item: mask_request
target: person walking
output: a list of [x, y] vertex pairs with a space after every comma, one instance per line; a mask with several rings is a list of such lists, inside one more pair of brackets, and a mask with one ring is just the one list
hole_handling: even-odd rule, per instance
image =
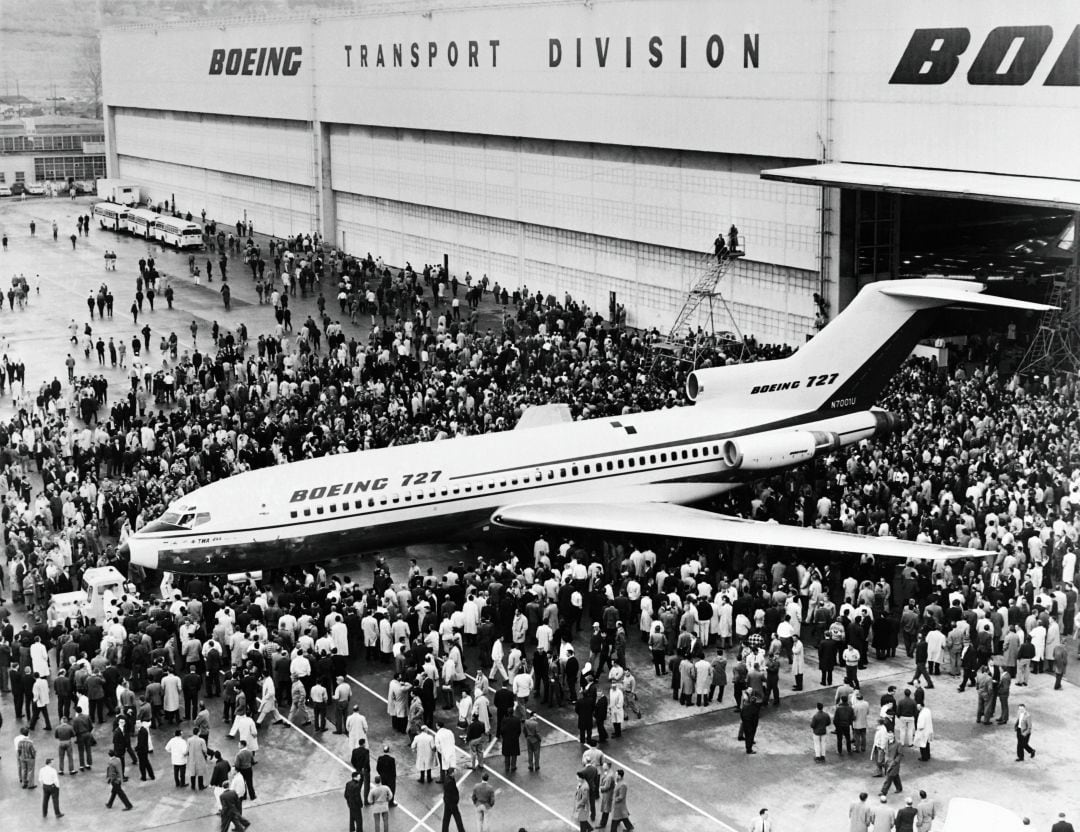
[[884, 780], [880, 794], [884, 798], [888, 793], [890, 787], [894, 785], [898, 793], [903, 791], [901, 776], [901, 765], [903, 757], [903, 747], [897, 740], [894, 733], [889, 732], [884, 753]]
[[460, 795], [456, 780], [452, 777], [447, 777], [443, 784], [443, 816], [441, 828], [441, 832], [449, 832], [451, 819], [455, 819], [457, 832], [464, 832], [464, 825], [461, 817], [459, 805], [460, 801]]
[[46, 758], [45, 763], [38, 772], [38, 780], [42, 788], [42, 816], [47, 818], [49, 803], [51, 799], [55, 816], [60, 819], [65, 815], [60, 811], [59, 802], [60, 789], [57, 769], [53, 767], [53, 758]]
[[825, 762], [825, 739], [828, 727], [832, 724], [831, 718], [825, 713], [823, 703], [819, 702], [816, 705], [816, 710], [811, 719], [810, 724], [812, 733], [815, 762]]
[[227, 788], [222, 792], [220, 800], [221, 804], [221, 817], [220, 832], [228, 832], [229, 826], [232, 825], [234, 832], [241, 832], [249, 827], [250, 821], [242, 817], [242, 800], [237, 792], [231, 788]]
[[245, 798], [255, 800], [256, 796], [253, 780], [253, 774], [255, 761], [254, 756], [254, 751], [248, 745], [247, 741], [241, 739], [240, 747], [234, 762], [234, 767], [241, 776], [245, 784], [246, 791]]
[[1032, 719], [1025, 705], [1021, 703], [1018, 707], [1017, 719], [1014, 726], [1016, 735], [1016, 759], [1019, 763], [1025, 760], [1025, 751], [1034, 759], [1036, 751], [1030, 746], [1030, 738], [1032, 731]]
[[344, 798], [349, 811], [349, 832], [363, 832], [363, 816], [362, 812], [364, 804], [362, 785], [360, 781], [360, 772], [354, 770], [344, 789]]
[[490, 832], [490, 826], [489, 819], [495, 804], [495, 791], [489, 782], [489, 775], [486, 771], [481, 777], [481, 781], [473, 790], [471, 798], [477, 815], [477, 832]]
[[124, 806], [123, 811], [130, 811], [133, 807], [123, 789], [123, 775], [122, 762], [115, 751], [110, 749], [106, 773], [106, 780], [111, 789], [110, 796], [105, 807], [111, 809], [115, 800], [119, 798]]

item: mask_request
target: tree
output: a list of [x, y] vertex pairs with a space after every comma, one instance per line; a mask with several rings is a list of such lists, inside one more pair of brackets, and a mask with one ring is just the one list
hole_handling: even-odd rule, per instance
[[94, 104], [94, 114], [96, 118], [102, 118], [102, 70], [100, 44], [100, 36], [95, 32], [83, 40], [76, 62], [76, 71], [78, 75], [76, 82], [76, 86], [84, 91]]

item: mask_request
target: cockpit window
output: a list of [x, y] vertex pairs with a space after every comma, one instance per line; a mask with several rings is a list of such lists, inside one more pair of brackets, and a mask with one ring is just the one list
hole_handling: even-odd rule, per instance
[[[174, 521], [175, 525], [185, 528], [190, 529], [206, 523], [210, 521], [211, 517], [210, 513], [190, 511], [185, 511], [179, 519]], [[167, 516], [162, 518], [165, 520]]]
[[180, 521], [180, 515], [176, 512], [168, 511], [160, 518], [162, 522], [175, 525]]

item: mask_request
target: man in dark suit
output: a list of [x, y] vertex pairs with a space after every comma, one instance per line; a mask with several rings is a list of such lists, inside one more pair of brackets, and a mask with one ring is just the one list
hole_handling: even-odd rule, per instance
[[446, 777], [443, 784], [443, 818], [440, 832], [449, 832], [451, 818], [456, 821], [458, 832], [464, 832], [464, 827], [459, 808], [460, 796], [457, 784], [453, 777]]
[[368, 796], [370, 789], [370, 752], [364, 739], [360, 739], [359, 744], [351, 753], [350, 763], [355, 771], [359, 772], [363, 791], [363, 804], [368, 805]]
[[1066, 816], [1064, 812], [1059, 813], [1058, 819], [1052, 827], [1051, 832], [1074, 832], [1074, 828], [1072, 824], [1066, 820]]
[[390, 753], [390, 748], [389, 744], [384, 744], [383, 752], [378, 758], [376, 762], [376, 772], [381, 779], [381, 782], [391, 790], [392, 795], [389, 805], [394, 808], [396, 805], [393, 795], [396, 795], [396, 760]]
[[354, 770], [350, 780], [345, 784], [344, 797], [349, 810], [349, 832], [363, 832], [363, 818], [362, 811], [364, 804], [362, 785], [360, 781], [360, 772]]

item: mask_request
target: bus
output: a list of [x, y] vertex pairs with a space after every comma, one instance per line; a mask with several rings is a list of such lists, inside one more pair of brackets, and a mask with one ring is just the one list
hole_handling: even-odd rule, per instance
[[172, 245], [179, 249], [194, 248], [200, 248], [203, 244], [202, 230], [194, 223], [179, 218], [160, 216], [153, 222], [153, 236], [163, 244]]
[[127, 219], [127, 230], [135, 236], [140, 236], [148, 240], [154, 237], [153, 231], [155, 221], [159, 219], [160, 215], [156, 212], [145, 209], [133, 209], [129, 211]]
[[128, 207], [114, 203], [104, 201], [93, 204], [91, 214], [97, 217], [101, 228], [105, 230], [119, 231], [128, 229], [128, 218], [131, 211]]

